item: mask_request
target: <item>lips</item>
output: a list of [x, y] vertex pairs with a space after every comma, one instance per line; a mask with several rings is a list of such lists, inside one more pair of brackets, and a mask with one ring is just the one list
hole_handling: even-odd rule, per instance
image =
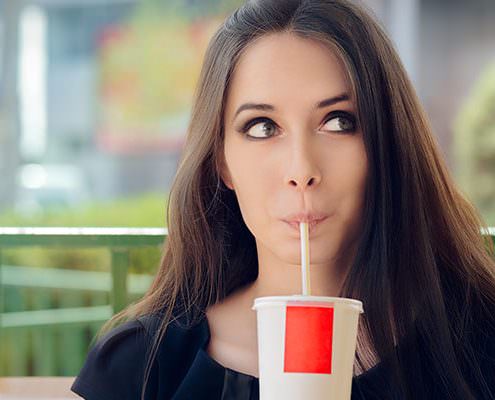
[[[309, 222], [308, 228], [310, 233], [311, 232], [312, 232], [318, 224], [319, 225], [325, 218], [324, 219], [316, 220]], [[286, 223], [294, 229], [299, 232], [300, 226], [299, 228], [300, 223], [299, 222], [295, 222], [283, 221]]]
[[314, 212], [298, 212], [300, 213], [295, 213], [291, 214], [281, 219], [284, 221], [292, 223], [293, 222], [297, 223], [304, 222], [312, 223], [313, 222], [322, 220], [328, 217], [328, 215], [322, 213]]
[[323, 214], [311, 213], [300, 213], [296, 214], [293, 214], [281, 220], [291, 227], [299, 232], [300, 227], [299, 226], [301, 222], [307, 222], [308, 224], [309, 232], [313, 231], [319, 224], [328, 218], [328, 216]]

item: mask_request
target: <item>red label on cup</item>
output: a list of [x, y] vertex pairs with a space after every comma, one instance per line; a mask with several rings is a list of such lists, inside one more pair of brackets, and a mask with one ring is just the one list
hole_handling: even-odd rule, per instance
[[284, 372], [323, 373], [332, 374], [332, 348], [333, 330], [334, 308], [309, 306], [286, 306], [286, 313], [285, 343], [284, 362]]

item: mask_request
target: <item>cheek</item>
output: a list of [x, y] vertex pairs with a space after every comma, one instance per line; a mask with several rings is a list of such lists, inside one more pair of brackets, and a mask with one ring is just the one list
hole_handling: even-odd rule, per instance
[[268, 161], [259, 155], [254, 156], [246, 150], [230, 149], [226, 148], [225, 158], [235, 192], [243, 218], [246, 224], [253, 233], [254, 226], [258, 226], [268, 219], [266, 214], [267, 210], [274, 197], [275, 183], [275, 174], [267, 172], [272, 170]]
[[268, 148], [261, 148], [249, 143], [242, 143], [242, 140], [237, 138], [231, 138], [226, 142], [225, 149], [225, 158], [235, 191], [238, 193], [251, 197], [263, 196], [272, 185], [275, 180], [274, 167], [277, 161], [270, 158]]
[[367, 159], [364, 149], [358, 152], [353, 159], [355, 161], [347, 165], [346, 181], [342, 183], [345, 188], [346, 198], [344, 202], [346, 210], [346, 222], [350, 225], [357, 225], [361, 226], [362, 218], [362, 214], [364, 206], [365, 194], [368, 170]]

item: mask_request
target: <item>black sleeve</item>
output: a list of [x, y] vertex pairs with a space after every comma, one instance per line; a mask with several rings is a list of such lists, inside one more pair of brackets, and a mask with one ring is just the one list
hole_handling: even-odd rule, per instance
[[[87, 400], [136, 400], [141, 398], [141, 394], [149, 340], [144, 328], [138, 320], [134, 320], [125, 323], [109, 332], [90, 349], [86, 361], [71, 388], [72, 391]], [[154, 398], [147, 393], [153, 392], [153, 387], [156, 383], [156, 365], [154, 365], [150, 375], [146, 398]]]

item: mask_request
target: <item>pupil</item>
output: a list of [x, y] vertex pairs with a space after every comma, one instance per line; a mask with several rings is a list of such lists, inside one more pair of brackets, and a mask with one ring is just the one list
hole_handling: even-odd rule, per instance
[[[346, 119], [341, 117], [340, 119], [339, 117], [339, 124], [340, 128], [345, 130], [350, 129], [350, 121], [349, 121]], [[345, 122], [342, 122], [343, 121]]]

